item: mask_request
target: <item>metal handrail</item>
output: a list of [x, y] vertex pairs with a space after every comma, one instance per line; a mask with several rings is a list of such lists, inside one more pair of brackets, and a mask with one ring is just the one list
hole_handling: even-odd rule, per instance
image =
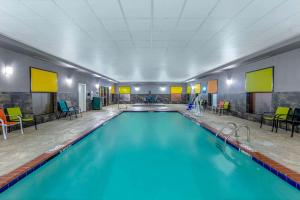
[[217, 136], [223, 132], [223, 130], [227, 129], [225, 128], [230, 128], [230, 124], [231, 126], [232, 124], [233, 128], [231, 128], [232, 133], [234, 130], [234, 135], [237, 136], [237, 128], [238, 128], [237, 124], [236, 124], [233, 122], [228, 122], [223, 128], [222, 126], [222, 130], [221, 128], [216, 135]]
[[240, 126], [236, 129], [237, 137], [239, 137], [238, 134], [238, 133], [241, 128], [245, 128], [247, 132], [247, 141], [249, 144], [251, 140], [249, 139], [251, 139], [250, 136], [251, 135], [250, 132], [251, 134], [250, 127], [246, 125], [242, 125]]

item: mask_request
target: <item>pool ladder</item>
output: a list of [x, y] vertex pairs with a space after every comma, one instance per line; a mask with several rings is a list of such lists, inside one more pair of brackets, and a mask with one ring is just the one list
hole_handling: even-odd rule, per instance
[[225, 144], [229, 138], [230, 138], [233, 134], [236, 139], [241, 136], [238, 134], [239, 132], [242, 128], [246, 129], [247, 133], [247, 143], [251, 144], [250, 143], [250, 134], [251, 130], [250, 132], [250, 127], [245, 125], [240, 125], [239, 127], [236, 123], [232, 122], [229, 122], [219, 130], [216, 135], [217, 137], [220, 134], [227, 128], [231, 129], [231, 132], [229, 134], [225, 134], [229, 136], [225, 137]]

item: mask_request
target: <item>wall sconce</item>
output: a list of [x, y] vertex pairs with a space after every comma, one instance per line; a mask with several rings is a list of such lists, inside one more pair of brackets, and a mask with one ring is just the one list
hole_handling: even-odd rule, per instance
[[232, 85], [233, 81], [232, 79], [228, 79], [227, 78], [226, 83], [228, 86]]
[[109, 88], [110, 91], [112, 87], [111, 86], [107, 87]]
[[96, 89], [99, 89], [100, 85], [99, 84], [95, 84]]
[[162, 91], [165, 91], [166, 89], [166, 87], [160, 87], [161, 92]]
[[13, 73], [13, 68], [9, 66], [6, 66], [2, 68], [2, 72], [4, 75], [4, 76], [8, 77], [12, 75]]
[[135, 91], [140, 91], [140, 88], [138, 87], [134, 87]]
[[73, 80], [71, 78], [66, 78], [65, 81], [69, 87], [70, 85], [71, 87]]
[[206, 85], [205, 87], [204, 85], [202, 88], [202, 93], [206, 93], [207, 89]]

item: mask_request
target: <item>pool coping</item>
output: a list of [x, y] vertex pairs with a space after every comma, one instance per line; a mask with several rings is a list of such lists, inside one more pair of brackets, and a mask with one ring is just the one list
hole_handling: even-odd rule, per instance
[[[102, 120], [94, 126], [73, 138], [66, 141], [62, 144], [55, 147], [43, 153], [32, 160], [22, 165], [16, 169], [4, 175], [0, 176], [0, 194], [6, 190], [11, 187], [19, 181], [39, 168], [71, 146], [77, 143], [90, 134], [95, 130], [100, 127], [104, 125], [109, 121], [118, 116], [124, 112], [177, 112], [181, 114], [185, 117], [193, 121], [202, 127], [208, 130], [212, 134], [216, 136], [225, 142], [225, 135], [221, 133], [217, 135], [218, 130], [210, 126], [197, 118], [179, 110], [161, 110], [123, 110], [108, 117]], [[294, 171], [275, 161], [261, 153], [250, 149], [243, 145], [237, 141], [230, 138], [225, 143], [231, 146], [237, 150], [249, 155], [251, 159], [294, 187], [300, 190], [300, 174]]]

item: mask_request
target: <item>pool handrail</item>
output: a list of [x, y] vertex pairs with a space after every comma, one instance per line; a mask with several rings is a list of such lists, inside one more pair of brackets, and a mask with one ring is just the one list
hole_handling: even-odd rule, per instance
[[248, 144], [250, 144], [251, 140], [249, 139], [251, 139], [250, 134], [251, 136], [250, 132], [251, 133], [250, 127], [246, 125], [241, 125], [237, 128], [236, 132], [237, 134], [237, 137], [239, 137], [238, 133], [241, 128], [245, 128], [247, 132], [247, 139], [246, 139]]

